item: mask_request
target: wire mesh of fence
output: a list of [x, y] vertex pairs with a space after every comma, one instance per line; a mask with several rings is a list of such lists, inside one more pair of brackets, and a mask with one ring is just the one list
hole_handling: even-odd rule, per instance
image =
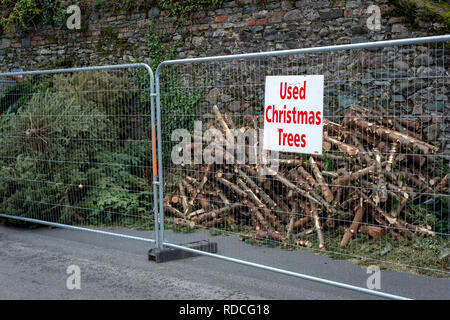
[[[337, 258], [352, 259], [362, 264], [383, 264], [395, 269], [449, 277], [449, 187], [448, 176], [450, 145], [448, 141], [448, 36], [424, 39], [389, 41], [376, 43], [163, 62], [157, 69], [154, 88], [152, 70], [142, 64], [0, 74], [2, 89], [0, 100], [0, 215], [51, 224], [92, 228], [113, 227], [155, 229], [153, 236], [159, 250], [173, 239], [180, 243], [208, 239], [217, 240], [224, 256], [256, 262], [265, 251], [253, 250], [254, 257], [243, 256], [242, 245], [261, 244], [280, 247], [287, 250], [307, 250]], [[292, 117], [299, 126], [309, 121], [309, 115], [301, 110], [267, 109], [265, 103], [266, 76], [324, 75], [323, 114], [314, 116], [323, 124], [323, 155], [274, 152], [263, 149], [264, 120]], [[297, 143], [288, 137], [280, 137], [290, 143]], [[283, 261], [273, 261], [280, 268]], [[156, 95], [156, 110], [152, 105]]]
[[153, 75], [146, 64], [126, 65], [27, 72], [16, 74], [2, 74], [2, 82], [15, 79], [15, 83], [4, 90], [0, 98], [0, 213], [12, 216], [39, 220], [45, 222], [92, 228], [136, 228], [155, 229], [154, 208], [152, 149], [152, 101]]
[[[164, 227], [185, 233], [185, 240], [211, 238], [215, 235], [232, 235], [246, 242], [280, 246], [286, 249], [302, 249], [345, 259], [353, 259], [363, 264], [381, 263], [397, 269], [448, 277], [449, 271], [449, 189], [448, 174], [450, 145], [448, 141], [448, 39], [413, 43], [390, 43], [349, 48], [322, 49], [214, 58], [190, 59], [163, 63], [156, 73], [161, 111], [162, 163], [164, 170]], [[262, 148], [264, 118], [265, 78], [274, 75], [324, 75], [323, 156], [270, 152]], [[273, 117], [286, 116], [272, 111], [268, 113]], [[239, 256], [237, 245], [230, 256]], [[210, 231], [189, 233], [197, 229]]]

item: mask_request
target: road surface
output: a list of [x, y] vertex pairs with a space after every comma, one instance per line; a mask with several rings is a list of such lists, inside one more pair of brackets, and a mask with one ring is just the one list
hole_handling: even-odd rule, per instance
[[[240, 265], [206, 257], [196, 257], [159, 264], [147, 260], [147, 252], [153, 245], [144, 241], [129, 240], [86, 232], [44, 227], [33, 229], [27, 229], [0, 225], [0, 299], [201, 299], [373, 299], [380, 298]], [[216, 236], [220, 253], [297, 272], [364, 287], [370, 274], [365, 269], [343, 260], [336, 260], [302, 251], [288, 251], [277, 248], [256, 246], [243, 243], [234, 237]], [[381, 291], [415, 299], [450, 299], [450, 280], [432, 278], [390, 271], [381, 271]], [[71, 264], [80, 267], [80, 289], [71, 290], [67, 289], [67, 269]], [[197, 232], [192, 235], [168, 233], [167, 238], [175, 243], [182, 242], [190, 237], [198, 238], [203, 235]], [[152, 232], [124, 230], [115, 231], [143, 237], [152, 237]]]

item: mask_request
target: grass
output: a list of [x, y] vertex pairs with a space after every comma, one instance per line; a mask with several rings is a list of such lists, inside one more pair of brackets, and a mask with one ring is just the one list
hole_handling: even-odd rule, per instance
[[[378, 239], [369, 238], [367, 235], [357, 234], [345, 249], [340, 248], [340, 244], [343, 233], [337, 230], [332, 230], [324, 233], [324, 238], [326, 250], [319, 250], [316, 232], [305, 236], [301, 240], [308, 240], [312, 242], [312, 248], [301, 247], [292, 242], [285, 242], [281, 243], [273, 240], [256, 240], [253, 238], [246, 238], [244, 242], [251, 245], [275, 247], [279, 247], [285, 250], [296, 250], [309, 251], [315, 254], [327, 256], [336, 260], [347, 260], [362, 267], [366, 267], [370, 265], [377, 265], [383, 270], [391, 270], [401, 272], [405, 272], [439, 278], [450, 278], [450, 259], [446, 253], [450, 248], [450, 240], [440, 236], [430, 237], [423, 237], [417, 236], [410, 240], [406, 238], [395, 239], [388, 235]], [[246, 235], [245, 230], [236, 230], [232, 231], [216, 228], [212, 228], [207, 230], [213, 236]], [[198, 229], [174, 226], [167, 226], [174, 231], [179, 232], [193, 232]]]
[[292, 243], [284, 247], [290, 249], [311, 251], [316, 254], [328, 256], [333, 259], [348, 260], [362, 267], [366, 267], [370, 265], [378, 265], [380, 269], [397, 271], [439, 278], [450, 278], [450, 259], [447, 257], [440, 259], [444, 251], [450, 249], [450, 240], [439, 236], [422, 238], [418, 236], [410, 240], [405, 238], [395, 239], [388, 235], [379, 239], [371, 239], [366, 235], [358, 234], [354, 238], [344, 250], [340, 246], [343, 233], [338, 231], [334, 231], [325, 233], [324, 238], [326, 250], [319, 250], [317, 236], [315, 232], [301, 239], [312, 241], [312, 248], [307, 248], [299, 247]]

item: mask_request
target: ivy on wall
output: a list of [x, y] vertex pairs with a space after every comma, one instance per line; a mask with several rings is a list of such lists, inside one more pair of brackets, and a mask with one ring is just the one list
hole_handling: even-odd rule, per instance
[[66, 9], [71, 3], [68, 1], [42, 0], [0, 0], [1, 10], [1, 14], [0, 25], [3, 32], [13, 32], [28, 31], [36, 25], [40, 23], [58, 25], [63, 26], [68, 16]]
[[206, 10], [212, 6], [217, 6], [223, 4], [225, 0], [181, 0], [177, 1], [169, 0], [161, 0], [157, 1], [160, 8], [164, 10], [168, 10], [171, 16], [176, 18], [182, 24], [186, 23], [186, 19], [190, 13]]
[[[23, 31], [28, 31], [38, 24], [48, 24], [52, 25], [63, 26], [68, 16], [66, 8], [74, 2], [70, 1], [47, 0], [0, 0], [0, 24], [2, 32]], [[75, 3], [79, 6], [84, 14], [88, 14], [97, 10], [104, 9], [115, 11], [127, 11], [147, 9], [156, 6], [163, 10], [168, 10], [170, 17], [175, 17], [180, 24], [184, 24], [191, 13], [209, 9], [212, 6], [217, 6], [228, 0], [114, 0], [82, 0]]]
[[11, 31], [12, 27], [16, 24], [20, 25], [25, 30], [29, 28], [35, 18], [43, 12], [36, 0], [20, 0], [16, 1], [12, 0], [1, 0], [2, 12], [8, 12], [1, 18], [0, 22], [3, 30], [7, 31]]
[[[14, 30], [16, 33], [22, 31], [28, 31], [38, 24], [47, 24], [61, 26], [65, 25], [68, 15], [66, 11], [67, 7], [75, 2], [73, 1], [47, 0], [0, 0], [0, 26], [3, 32], [10, 32]], [[102, 9], [117, 11], [138, 11], [150, 8], [156, 6], [168, 12], [170, 16], [176, 18], [180, 26], [184, 25], [191, 13], [207, 10], [213, 7], [221, 6], [225, 2], [231, 0], [79, 0], [74, 3], [80, 6], [83, 14], [88, 15], [92, 12]], [[392, 2], [398, 7], [397, 14], [403, 15], [410, 19], [414, 23], [417, 18], [427, 21], [439, 21], [444, 23], [448, 28], [450, 25], [450, 6], [445, 0], [396, 0]]]
[[407, 22], [413, 26], [417, 27], [418, 21], [429, 22], [439, 22], [443, 23], [448, 33], [450, 30], [450, 5], [448, 1], [440, 0], [396, 0], [392, 2], [396, 7], [395, 14], [405, 17]]

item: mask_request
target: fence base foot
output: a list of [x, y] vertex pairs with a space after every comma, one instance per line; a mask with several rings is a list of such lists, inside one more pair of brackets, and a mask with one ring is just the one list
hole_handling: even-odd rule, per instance
[[[174, 260], [183, 259], [200, 255], [198, 254], [179, 249], [170, 248], [166, 248], [162, 249], [155, 248], [149, 250], [148, 257], [150, 261], [155, 261], [156, 263], [160, 263]], [[207, 252], [212, 253], [217, 253], [217, 243], [204, 240], [198, 241], [184, 244], [182, 245], [189, 248]]]

